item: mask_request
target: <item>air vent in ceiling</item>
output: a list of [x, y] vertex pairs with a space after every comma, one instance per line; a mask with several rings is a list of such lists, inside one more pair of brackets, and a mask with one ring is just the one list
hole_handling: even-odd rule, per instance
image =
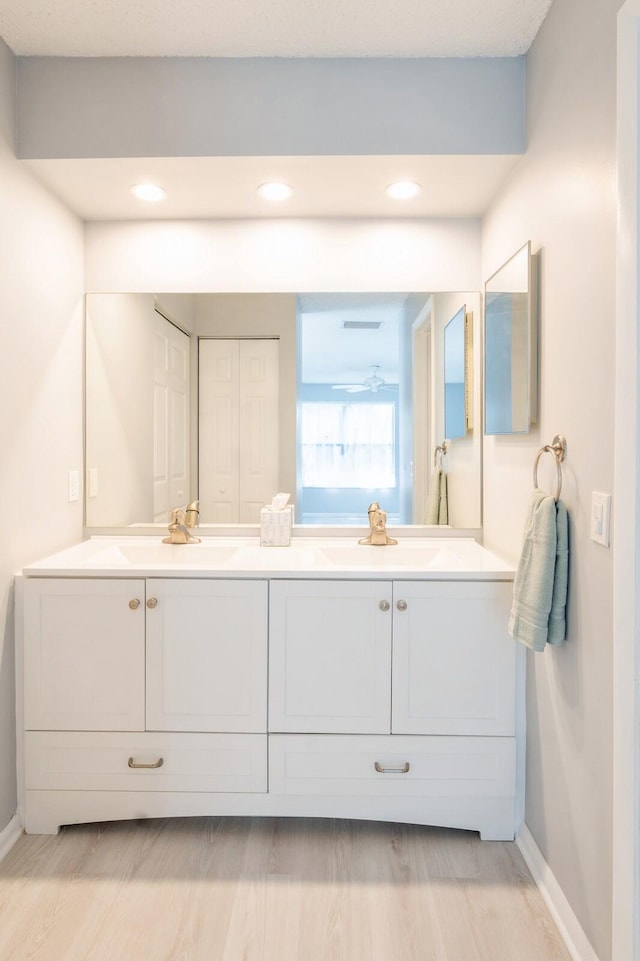
[[376, 330], [381, 328], [383, 323], [382, 321], [367, 321], [345, 320], [342, 324], [342, 329], [355, 330]]

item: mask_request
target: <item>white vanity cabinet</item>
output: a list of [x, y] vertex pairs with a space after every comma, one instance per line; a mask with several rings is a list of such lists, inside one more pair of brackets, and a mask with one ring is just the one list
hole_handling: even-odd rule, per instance
[[267, 791], [266, 693], [267, 689], [267, 583], [262, 580], [186, 579], [110, 579], [90, 578], [25, 578], [23, 639], [25, 828], [32, 833], [51, 833], [64, 823], [125, 817], [185, 814], [189, 798], [246, 795]]
[[515, 730], [515, 648], [506, 631], [506, 617], [512, 586], [506, 582], [365, 581], [280, 580], [270, 585], [270, 695], [269, 730], [273, 733], [380, 733], [514, 736]]
[[511, 583], [484, 581], [430, 582], [408, 581], [393, 583], [393, 670], [391, 731], [396, 734], [463, 735], [487, 735], [513, 737], [515, 733], [516, 670], [516, 651], [514, 643], [507, 633], [507, 621], [512, 592]]
[[390, 733], [391, 655], [391, 613], [392, 587], [391, 582], [375, 581], [280, 580], [272, 582], [270, 588], [270, 679], [269, 732], [364, 733]]
[[[63, 824], [124, 818], [201, 815], [345, 817], [403, 821], [477, 830], [486, 839], [512, 839], [522, 818], [524, 658], [506, 632], [511, 593], [510, 573], [493, 561], [498, 577], [475, 569], [456, 575], [344, 570], [330, 575], [310, 548], [257, 551], [252, 543], [237, 573], [154, 569], [145, 561], [137, 578], [107, 567], [130, 549], [98, 542], [106, 566], [97, 574], [71, 567], [66, 577], [47, 565], [18, 580], [17, 595], [23, 602], [18, 648], [20, 762], [21, 810], [28, 833], [54, 833]], [[209, 546], [177, 559], [213, 556]]]
[[270, 585], [270, 678], [269, 747], [270, 791], [303, 807], [319, 799], [332, 799], [330, 813], [359, 810], [359, 816], [388, 816], [425, 823], [478, 828], [484, 838], [511, 839], [515, 832], [517, 763], [516, 698], [518, 667], [515, 646], [506, 629], [512, 585], [489, 581], [281, 580]]
[[146, 691], [146, 729], [157, 731], [234, 732], [267, 733], [267, 623], [268, 589], [266, 580], [182, 579], [164, 578], [147, 580]]
[[25, 581], [24, 634], [24, 670], [27, 681], [24, 690], [25, 728], [29, 730], [142, 731], [145, 727], [145, 580], [71, 579], [32, 578]]

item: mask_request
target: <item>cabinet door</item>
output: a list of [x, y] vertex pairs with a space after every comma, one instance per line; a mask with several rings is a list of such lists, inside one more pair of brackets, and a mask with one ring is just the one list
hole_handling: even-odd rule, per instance
[[276, 581], [271, 583], [270, 604], [270, 631], [269, 730], [277, 732], [330, 733], [390, 733], [391, 630], [391, 583], [377, 581], [315, 581]]
[[395, 582], [394, 587], [394, 603], [392, 729], [393, 733], [513, 735], [515, 706], [515, 644], [506, 632], [512, 589], [508, 582]]
[[147, 684], [146, 717], [148, 730], [232, 732], [266, 732], [267, 668], [267, 585], [265, 581], [152, 579], [147, 582]]
[[144, 658], [145, 632], [144, 580], [124, 580], [26, 578], [25, 582], [24, 643], [26, 728], [33, 730], [80, 730], [139, 731], [144, 729]]

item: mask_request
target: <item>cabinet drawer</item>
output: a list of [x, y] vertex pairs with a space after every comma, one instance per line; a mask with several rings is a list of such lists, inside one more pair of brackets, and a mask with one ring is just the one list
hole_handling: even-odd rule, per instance
[[513, 797], [515, 793], [515, 768], [516, 746], [515, 738], [474, 737], [269, 735], [270, 791], [276, 794], [297, 795], [467, 797]]
[[27, 732], [25, 738], [25, 775], [26, 789], [70, 790], [175, 791], [210, 792], [267, 792], [267, 735], [118, 733]]

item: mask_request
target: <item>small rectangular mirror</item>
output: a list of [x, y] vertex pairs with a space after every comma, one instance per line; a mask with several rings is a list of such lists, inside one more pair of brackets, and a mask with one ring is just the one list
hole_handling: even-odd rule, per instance
[[534, 297], [534, 259], [531, 254], [531, 245], [529, 241], [507, 261], [485, 284], [485, 435], [527, 433], [536, 419], [537, 395], [537, 330]]
[[470, 424], [469, 397], [470, 399], [469, 380], [470, 367], [469, 360], [468, 329], [468, 318], [464, 304], [444, 327], [444, 380], [445, 436], [448, 440], [464, 437]]

